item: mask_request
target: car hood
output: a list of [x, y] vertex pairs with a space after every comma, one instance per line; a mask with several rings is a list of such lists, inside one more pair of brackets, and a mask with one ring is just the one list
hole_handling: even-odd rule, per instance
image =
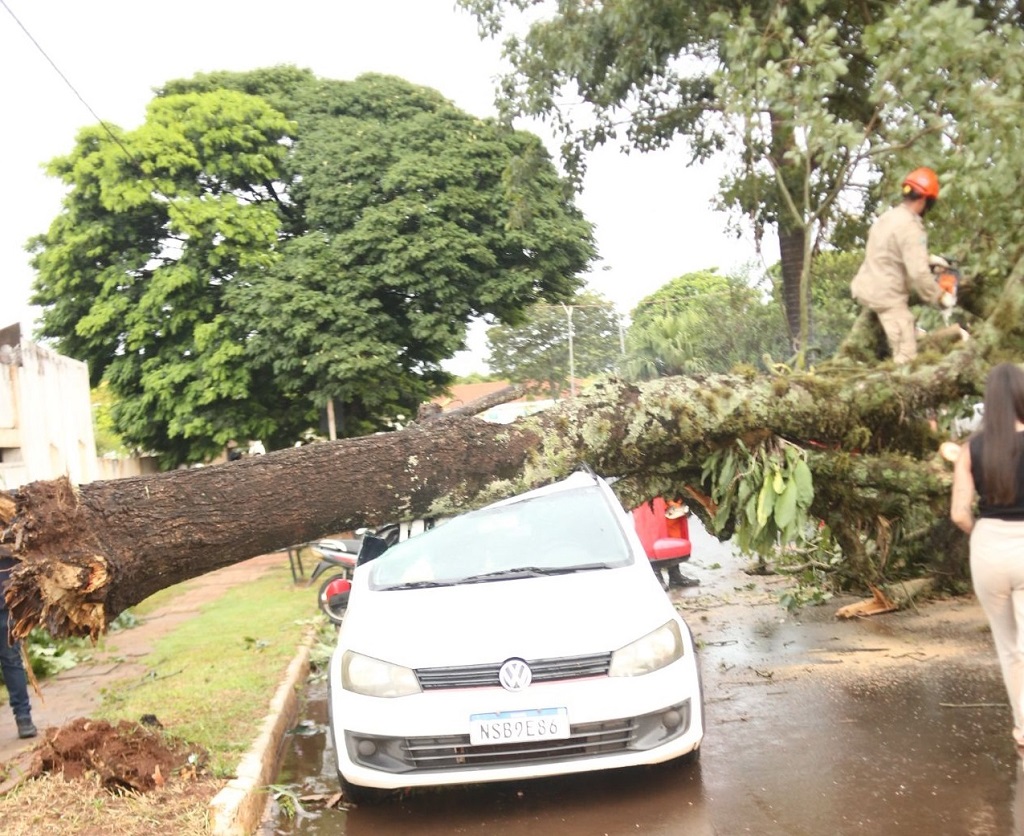
[[561, 657], [613, 651], [649, 633], [676, 615], [674, 609], [647, 565], [580, 572], [573, 574], [499, 581], [438, 588], [380, 591], [364, 587], [354, 591], [341, 631], [340, 646], [393, 663], [419, 668], [440, 666], [494, 663], [516, 656], [528, 659]]

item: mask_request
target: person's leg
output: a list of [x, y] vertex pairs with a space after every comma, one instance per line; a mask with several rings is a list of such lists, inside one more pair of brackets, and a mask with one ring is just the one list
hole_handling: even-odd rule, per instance
[[901, 306], [878, 312], [878, 317], [884, 331], [892, 353], [894, 362], [899, 365], [908, 363], [915, 358], [917, 353], [916, 332], [916, 327], [913, 315], [907, 306]]
[[679, 563], [672, 566], [668, 570], [668, 585], [671, 587], [684, 587], [697, 586], [701, 582], [697, 579], [682, 575]]
[[1024, 745], [1024, 624], [1024, 567], [1019, 559], [1020, 540], [1007, 536], [1007, 530], [1012, 534], [1014, 524], [996, 520], [980, 519], [975, 525], [970, 541], [972, 582], [979, 602], [989, 622], [1007, 693], [1013, 714], [1013, 736], [1019, 747]]
[[860, 363], [874, 363], [889, 356], [888, 340], [875, 312], [863, 307], [834, 354], [836, 358]]
[[19, 734], [23, 736], [33, 736], [36, 729], [31, 729], [32, 735], [25, 734], [31, 725], [31, 709], [28, 690], [28, 678], [22, 660], [20, 644], [16, 642], [12, 645], [9, 641], [8, 631], [9, 625], [9, 611], [5, 608], [0, 611], [0, 667], [9, 696], [9, 703], [18, 724]]

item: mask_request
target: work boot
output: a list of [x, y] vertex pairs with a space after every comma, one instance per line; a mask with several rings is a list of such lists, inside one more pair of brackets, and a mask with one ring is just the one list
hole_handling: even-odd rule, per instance
[[15, 718], [18, 731], [18, 737], [22, 739], [37, 737], [37, 730], [30, 716], [20, 716]]
[[700, 584], [699, 579], [689, 577], [682, 574], [678, 566], [673, 566], [668, 569], [668, 585], [671, 587], [683, 588], [696, 586]]

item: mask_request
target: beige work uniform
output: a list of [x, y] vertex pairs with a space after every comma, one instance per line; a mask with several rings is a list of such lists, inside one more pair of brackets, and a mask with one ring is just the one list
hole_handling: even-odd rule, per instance
[[860, 304], [876, 313], [886, 335], [895, 363], [906, 363], [916, 357], [916, 338], [914, 318], [909, 309], [909, 297], [912, 289], [924, 302], [936, 304], [943, 292], [931, 273], [928, 261], [927, 234], [920, 216], [901, 203], [882, 214], [871, 227], [868, 236], [864, 260], [851, 284], [852, 295]]

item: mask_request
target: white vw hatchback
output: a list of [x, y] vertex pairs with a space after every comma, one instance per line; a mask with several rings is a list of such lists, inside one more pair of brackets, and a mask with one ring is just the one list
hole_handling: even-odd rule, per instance
[[329, 671], [331, 727], [341, 786], [351, 802], [369, 801], [397, 788], [521, 779], [697, 758], [704, 731], [701, 681], [691, 633], [663, 591], [627, 514], [604, 479], [579, 471], [563, 481], [460, 516], [394, 546], [355, 569], [351, 595]]

